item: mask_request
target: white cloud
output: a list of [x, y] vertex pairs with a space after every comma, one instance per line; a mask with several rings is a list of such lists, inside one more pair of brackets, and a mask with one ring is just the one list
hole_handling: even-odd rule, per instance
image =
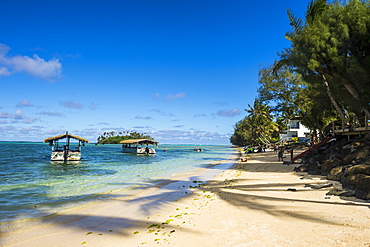
[[63, 114], [59, 112], [55, 112], [43, 111], [44, 112], [40, 112], [39, 115], [42, 115], [56, 117], [61, 117]]
[[207, 117], [207, 115], [205, 114], [195, 114], [197, 115], [193, 115], [193, 117]]
[[34, 106], [26, 99], [24, 99], [15, 106], [17, 107], [29, 107]]
[[68, 100], [70, 101], [61, 101], [59, 102], [61, 106], [68, 108], [78, 109], [82, 109], [83, 108], [83, 104], [74, 102], [73, 100]]
[[157, 101], [161, 100], [160, 99], [160, 95], [161, 94], [157, 93], [154, 95], [154, 99]]
[[0, 75], [9, 75], [15, 73], [23, 72], [35, 77], [52, 82], [54, 82], [61, 78], [62, 69], [62, 65], [59, 60], [54, 58], [48, 61], [46, 61], [35, 54], [33, 57], [17, 55], [15, 56], [7, 56], [8, 51], [9, 53], [10, 47], [0, 43], [0, 63], [2, 66], [0, 69]]
[[149, 110], [156, 113], [157, 113], [163, 116], [174, 117], [175, 115], [171, 113], [164, 112], [162, 109], [156, 108], [154, 109]]
[[152, 120], [153, 118], [149, 116], [144, 117], [142, 116], [135, 116], [134, 120], [135, 119], [139, 119], [148, 120]]
[[149, 134], [161, 143], [184, 144], [197, 144], [195, 143], [202, 144], [229, 144], [229, 140], [230, 136], [225, 134], [215, 133], [217, 132], [211, 132], [200, 130], [194, 130], [190, 131], [186, 130], [161, 130], [159, 131], [153, 131]]
[[89, 106], [89, 109], [94, 110], [96, 110], [98, 105], [100, 105], [95, 103], [96, 102], [91, 102]]
[[235, 109], [227, 110], [220, 110], [216, 112], [218, 113], [215, 113], [219, 116], [224, 117], [233, 117], [239, 115], [240, 115], [240, 110], [236, 108]]
[[24, 123], [29, 124], [35, 123], [38, 119], [34, 117], [28, 117], [24, 122]]
[[0, 126], [0, 133], [3, 132], [7, 134], [8, 132], [9, 131], [13, 131], [17, 129], [15, 127], [10, 125], [11, 126], [7, 125], [9, 126]]
[[4, 67], [0, 67], [0, 76], [9, 76], [10, 74], [10, 73], [8, 69]]
[[20, 110], [15, 110], [17, 111], [13, 114], [6, 112], [0, 112], [0, 118], [11, 119], [17, 120], [22, 119], [24, 119], [24, 116], [22, 111]]
[[177, 99], [185, 98], [186, 94], [183, 92], [178, 93], [173, 95], [174, 94], [169, 94], [166, 99], [169, 101], [171, 101]]
[[16, 110], [15, 114], [14, 115], [14, 119], [23, 119], [24, 118], [22, 110]]
[[9, 118], [9, 119], [13, 118], [13, 115], [11, 113], [5, 112], [0, 112], [0, 118]]

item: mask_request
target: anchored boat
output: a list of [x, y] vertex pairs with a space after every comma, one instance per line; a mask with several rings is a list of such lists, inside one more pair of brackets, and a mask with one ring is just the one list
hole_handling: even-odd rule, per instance
[[158, 145], [158, 142], [153, 140], [147, 139], [130, 139], [119, 142], [122, 144], [122, 151], [125, 153], [144, 154], [155, 154], [156, 152], [154, 148], [150, 148], [149, 145]]
[[[49, 145], [53, 147], [52, 148], [51, 161], [79, 161], [81, 158], [81, 148], [85, 143], [89, 143], [90, 142], [86, 139], [76, 136], [70, 134], [69, 135], [67, 131], [66, 134], [56, 136], [48, 138], [44, 140], [44, 143], [49, 143]], [[79, 141], [76, 143], [71, 142], [71, 139]], [[65, 140], [63, 143], [60, 143], [60, 140]]]

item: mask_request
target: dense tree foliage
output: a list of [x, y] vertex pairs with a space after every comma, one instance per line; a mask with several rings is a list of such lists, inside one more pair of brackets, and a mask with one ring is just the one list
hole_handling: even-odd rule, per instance
[[286, 33], [286, 38], [291, 41], [291, 46], [278, 53], [280, 59], [273, 64], [260, 69], [259, 74], [258, 104], [269, 109], [269, 115], [274, 114], [276, 125], [266, 128], [273, 131], [259, 130], [256, 126], [265, 126], [266, 122], [261, 125], [260, 119], [250, 115], [236, 124], [234, 134], [230, 140], [233, 144], [262, 143], [269, 141], [276, 131], [274, 128], [278, 127], [283, 130], [287, 120], [298, 117], [303, 125], [311, 129], [314, 137], [323, 137], [325, 130], [330, 123], [336, 120], [341, 120], [341, 127], [344, 128], [347, 124], [357, 122], [353, 119], [361, 119], [361, 125], [365, 123], [362, 119], [370, 119], [370, 0], [350, 0], [342, 4], [338, 1], [329, 3], [324, 0], [313, 0], [307, 7], [305, 20], [301, 20], [288, 10], [288, 17], [293, 30]]
[[266, 144], [270, 143], [274, 135], [276, 136], [278, 132], [278, 125], [272, 120], [274, 119], [269, 106], [262, 104], [256, 100], [253, 106], [248, 105], [248, 109], [245, 110], [249, 115], [235, 125], [234, 133], [230, 140], [232, 144], [240, 146], [249, 145], [257, 145]]
[[[146, 133], [142, 134], [137, 132], [120, 132], [116, 133], [113, 131], [111, 132], [105, 132], [100, 136], [97, 139], [97, 143], [100, 144], [116, 144], [120, 143], [120, 141], [131, 139], [148, 139], [152, 140], [154, 139], [150, 136], [145, 134]], [[123, 134], [127, 133], [126, 134], [126, 135]]]
[[306, 22], [302, 26], [302, 21], [296, 18], [292, 14], [288, 13], [294, 31], [287, 33], [287, 37], [292, 43], [291, 47], [285, 50], [280, 54], [282, 62], [293, 67], [313, 89], [319, 85], [323, 85], [328, 98], [342, 120], [343, 125], [348, 121], [346, 112], [353, 112], [358, 116], [365, 114], [370, 118], [370, 85], [369, 81], [370, 77], [370, 9], [368, 1], [352, 0], [343, 6], [337, 2], [328, 5], [325, 0], [317, 0], [311, 2], [307, 10], [306, 17]]

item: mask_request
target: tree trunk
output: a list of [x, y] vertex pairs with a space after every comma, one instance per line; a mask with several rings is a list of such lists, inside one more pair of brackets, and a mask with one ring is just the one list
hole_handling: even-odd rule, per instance
[[353, 85], [349, 83], [345, 83], [344, 85], [347, 90], [353, 97], [356, 101], [360, 103], [361, 107], [361, 110], [364, 111], [364, 112], [368, 119], [369, 117], [370, 119], [370, 113], [368, 109], [366, 107], [362, 106], [360, 99], [360, 97], [356, 89]]
[[339, 106], [335, 99], [333, 97], [331, 93], [331, 91], [328, 83], [326, 79], [325, 75], [322, 74], [323, 79], [323, 83], [326, 88], [327, 94], [333, 105], [340, 116], [342, 121], [342, 128], [343, 130], [346, 122], [345, 119], [345, 116], [342, 110]]

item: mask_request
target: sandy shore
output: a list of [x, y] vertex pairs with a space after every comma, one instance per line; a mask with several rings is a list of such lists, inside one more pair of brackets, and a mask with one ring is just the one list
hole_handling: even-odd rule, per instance
[[327, 188], [316, 190], [304, 185], [326, 182], [321, 178], [293, 172], [294, 165], [284, 165], [277, 161], [277, 154], [267, 152], [259, 154], [251, 154], [247, 163], [236, 163], [233, 169], [229, 169], [214, 177], [205, 185], [202, 175], [177, 179], [160, 188], [149, 188], [144, 190], [137, 196], [131, 198], [116, 196], [105, 200], [36, 221], [25, 221], [4, 229], [1, 236], [1, 246], [157, 246], [161, 245], [180, 246], [234, 246], [370, 246], [370, 203], [351, 198], [343, 199], [333, 196], [326, 196]]

